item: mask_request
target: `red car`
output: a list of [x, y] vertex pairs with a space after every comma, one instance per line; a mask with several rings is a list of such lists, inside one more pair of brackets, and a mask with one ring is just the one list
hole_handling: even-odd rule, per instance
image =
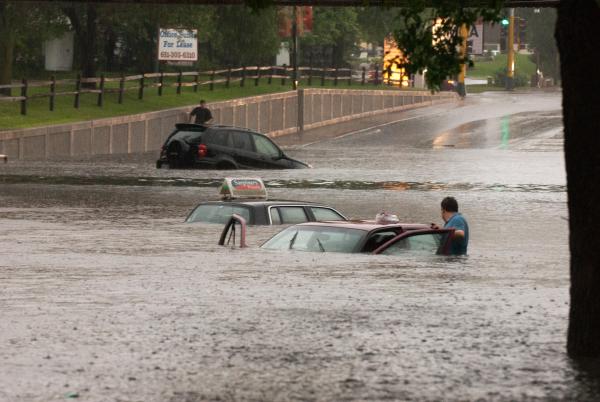
[[[400, 223], [379, 223], [375, 221], [361, 220], [352, 221], [331, 221], [303, 223], [291, 226], [280, 232], [264, 243], [260, 248], [272, 250], [291, 250], [317, 252], [366, 253], [390, 255], [400, 255], [408, 253], [440, 254], [444, 255], [449, 254], [451, 240], [455, 229], [445, 229], [435, 228], [428, 224]], [[231, 239], [236, 222], [241, 223], [242, 228], [241, 239], [243, 248], [245, 237], [245, 222], [235, 215], [226, 226], [221, 236], [219, 244], [224, 245], [228, 235]]]

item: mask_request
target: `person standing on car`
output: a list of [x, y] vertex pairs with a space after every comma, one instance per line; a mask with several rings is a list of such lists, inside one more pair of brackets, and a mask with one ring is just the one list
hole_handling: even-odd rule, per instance
[[193, 109], [190, 114], [190, 118], [188, 122], [202, 125], [207, 123], [212, 120], [212, 114], [210, 110], [206, 106], [205, 100], [201, 100], [199, 106]]
[[451, 241], [450, 250], [450, 254], [455, 255], [463, 255], [467, 254], [467, 250], [469, 238], [469, 229], [467, 221], [458, 211], [458, 203], [454, 197], [445, 197], [441, 203], [441, 216], [445, 223], [444, 228], [454, 228], [455, 230], [454, 235]]

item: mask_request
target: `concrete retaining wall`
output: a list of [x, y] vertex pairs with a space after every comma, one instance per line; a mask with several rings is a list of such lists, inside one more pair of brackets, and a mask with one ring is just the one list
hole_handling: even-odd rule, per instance
[[[435, 103], [456, 101], [457, 97], [455, 93], [446, 92], [433, 95], [428, 92], [384, 90], [357, 90], [306, 89], [295, 91], [210, 103], [215, 123], [245, 127], [265, 133], [273, 137], [368, 116], [411, 108], [431, 105]], [[27, 159], [36, 160], [97, 155], [137, 153], [159, 150], [164, 140], [172, 131], [177, 122], [186, 122], [192, 106], [148, 113], [68, 124], [0, 132], [0, 154], [6, 154], [9, 159]]]

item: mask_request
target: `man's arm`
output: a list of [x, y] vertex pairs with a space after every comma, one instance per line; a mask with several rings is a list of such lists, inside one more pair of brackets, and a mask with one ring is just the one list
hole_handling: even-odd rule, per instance
[[190, 113], [189, 119], [188, 123], [193, 123], [194, 118], [197, 111], [196, 112], [196, 108], [194, 108]]

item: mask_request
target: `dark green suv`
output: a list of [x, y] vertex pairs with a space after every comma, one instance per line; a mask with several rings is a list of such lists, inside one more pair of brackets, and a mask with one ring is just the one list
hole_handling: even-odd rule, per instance
[[167, 139], [162, 147], [160, 157], [157, 162], [157, 169], [166, 164], [171, 168], [239, 169], [286, 169], [307, 168], [312, 166], [290, 158], [269, 138], [265, 135], [242, 128], [215, 125], [207, 126], [192, 124], [177, 124], [175, 130]]

